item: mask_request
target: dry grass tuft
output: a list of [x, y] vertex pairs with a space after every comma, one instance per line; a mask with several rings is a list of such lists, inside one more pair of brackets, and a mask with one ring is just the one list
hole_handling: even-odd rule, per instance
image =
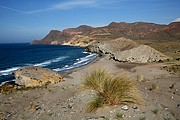
[[151, 91], [153, 91], [157, 89], [158, 87], [159, 86], [155, 83], [153, 83], [149, 89]]
[[139, 103], [142, 101], [138, 94], [139, 92], [135, 84], [127, 76], [123, 75], [112, 76], [110, 73], [103, 69], [97, 69], [93, 71], [87, 76], [86, 77], [83, 82], [84, 88], [93, 90], [96, 92], [96, 96], [95, 99], [88, 104], [88, 108], [87, 110], [88, 112], [92, 112], [97, 110], [97, 108], [107, 105], [114, 105], [132, 103]]
[[99, 96], [98, 96], [96, 97], [92, 100], [92, 101], [88, 103], [87, 112], [94, 112], [99, 108], [103, 106], [103, 103], [104, 99]]

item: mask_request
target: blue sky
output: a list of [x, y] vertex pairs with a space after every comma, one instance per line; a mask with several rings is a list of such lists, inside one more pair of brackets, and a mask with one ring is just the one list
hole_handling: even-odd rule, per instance
[[62, 30], [68, 28], [76, 27], [83, 24], [89, 25], [97, 27], [98, 26], [103, 26], [108, 24], [112, 22], [138, 22], [136, 21], [152, 22], [162, 24], [168, 24], [173, 21], [180, 21], [180, 0], [0, 0], [0, 29], [1, 27], [0, 34], [0, 43], [19, 42], [29, 42], [34, 39], [40, 39], [47, 35], [49, 31], [53, 29]]

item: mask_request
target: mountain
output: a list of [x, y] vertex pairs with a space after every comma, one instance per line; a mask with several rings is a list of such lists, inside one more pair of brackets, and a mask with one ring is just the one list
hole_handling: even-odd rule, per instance
[[147, 39], [154, 40], [180, 40], [180, 22], [174, 22], [167, 25], [162, 25], [153, 23], [141, 22], [128, 23], [124, 22], [116, 23], [117, 22], [113, 22], [108, 25], [103, 27], [97, 27], [95, 28], [90, 26], [84, 25], [82, 25], [76, 28], [69, 28], [62, 31], [55, 30], [51, 30], [50, 33], [41, 40], [34, 40], [33, 39], [32, 44], [58, 44], [69, 45], [82, 46], [86, 46], [100, 41], [104, 41], [114, 39], [121, 37], [122, 37], [134, 40], [142, 40], [144, 39], [149, 40]]

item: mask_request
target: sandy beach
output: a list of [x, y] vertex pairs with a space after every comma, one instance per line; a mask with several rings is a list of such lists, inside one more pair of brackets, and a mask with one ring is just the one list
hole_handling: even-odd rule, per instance
[[[87, 65], [80, 68], [74, 70], [64, 75], [64, 81], [46, 86], [47, 87], [38, 88], [26, 91], [21, 91], [17, 93], [4, 95], [5, 94], [0, 94], [0, 118], [4, 120], [69, 120], [117, 120], [116, 114], [123, 113], [123, 120], [179, 120], [180, 116], [180, 77], [176, 74], [172, 74], [162, 68], [163, 66], [168, 65], [175, 64], [173, 63], [149, 63], [145, 64], [125, 63], [121, 63], [113, 60], [109, 60], [108, 56], [102, 56], [95, 61]], [[132, 78], [133, 82], [137, 85], [144, 102], [139, 105], [135, 104], [128, 104], [128, 110], [123, 110], [121, 107], [125, 105], [120, 105], [105, 107], [99, 109], [94, 113], [87, 113], [86, 110], [87, 103], [92, 99], [94, 95], [93, 91], [86, 91], [81, 89], [81, 84], [84, 77], [90, 72], [97, 68], [105, 68], [110, 72], [115, 75], [120, 74], [125, 74]], [[153, 84], [157, 87], [152, 91], [150, 89]], [[174, 84], [173, 88], [170, 87]]]

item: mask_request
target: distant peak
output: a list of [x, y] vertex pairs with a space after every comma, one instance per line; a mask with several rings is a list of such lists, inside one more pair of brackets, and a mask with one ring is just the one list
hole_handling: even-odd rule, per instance
[[113, 22], [112, 22], [107, 26], [113, 26], [118, 24], [119, 23]]
[[93, 27], [86, 25], [81, 25], [77, 28], [93, 28]]
[[56, 30], [51, 30], [50, 33], [53, 32], [60, 32], [62, 31]]

